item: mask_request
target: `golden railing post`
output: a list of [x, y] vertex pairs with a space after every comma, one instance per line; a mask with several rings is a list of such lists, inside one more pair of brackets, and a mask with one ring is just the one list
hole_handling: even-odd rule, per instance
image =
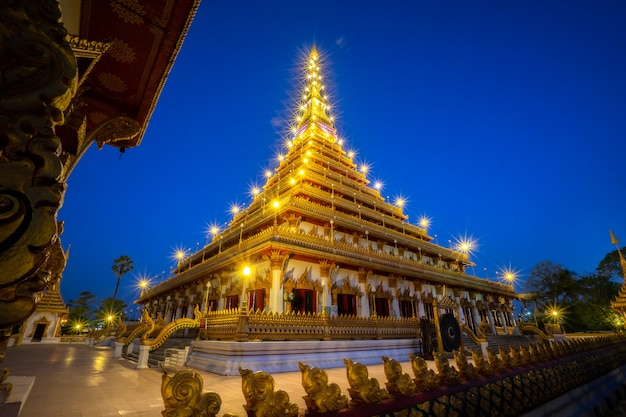
[[235, 338], [235, 341], [243, 342], [248, 340], [248, 332], [249, 316], [247, 310], [247, 305], [246, 308], [241, 308], [239, 313]]
[[331, 340], [330, 331], [330, 327], [327, 313], [326, 315], [324, 310], [323, 309], [322, 313], [323, 333], [323, 340], [327, 341]]

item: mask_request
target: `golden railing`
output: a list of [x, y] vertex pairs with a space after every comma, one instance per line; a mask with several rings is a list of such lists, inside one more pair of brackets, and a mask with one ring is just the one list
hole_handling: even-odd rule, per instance
[[[146, 337], [150, 334], [145, 332], [141, 340], [141, 345], [150, 346], [149, 351], [154, 351], [161, 347], [169, 337], [177, 331], [186, 328], [196, 328], [200, 327], [202, 315], [197, 304], [194, 308], [194, 318], [181, 318], [169, 323], [162, 328], [155, 338], [149, 339]], [[153, 329], [155, 324], [150, 318], [144, 322], [148, 323], [148, 330]], [[145, 316], [147, 316], [146, 312]]]
[[537, 326], [531, 324], [523, 323], [519, 323], [518, 326], [521, 332], [529, 332], [537, 334], [541, 340], [546, 341], [550, 341], [548, 340], [553, 339], [553, 335], [547, 332], [544, 332], [540, 330]]
[[459, 322], [460, 329], [470, 337], [470, 339], [479, 346], [480, 346], [482, 342], [486, 342], [487, 341], [486, 337], [480, 337], [470, 328], [464, 324]]
[[[238, 309], [228, 310], [211, 312], [204, 316], [203, 321], [204, 326], [200, 331], [200, 339], [227, 340], [241, 340], [241, 331], [246, 332], [248, 339], [261, 340], [317, 340], [388, 339], [417, 338], [422, 336], [417, 318], [400, 318], [384, 317], [328, 316], [323, 314], [281, 313], [258, 311], [242, 315]], [[244, 317], [247, 322], [245, 327], [240, 324]]]
[[[423, 357], [410, 355], [412, 375], [405, 373], [398, 361], [382, 356], [386, 380], [384, 387], [376, 378], [370, 378], [366, 365], [345, 359], [349, 400], [337, 383], [330, 382], [325, 370], [299, 363], [306, 410], [303, 414], [285, 391], [276, 389], [273, 377], [267, 372], [238, 368], [242, 379], [242, 392], [246, 403], [244, 407], [248, 416], [276, 416], [287, 417], [325, 415], [340, 415], [344, 417], [406, 415], [428, 417], [515, 415], [525, 414], [562, 395], [607, 374], [626, 363], [626, 336], [616, 334], [580, 340], [568, 340], [561, 342], [500, 349], [498, 354], [488, 349], [488, 358], [483, 357], [481, 352], [473, 351], [474, 363], [469, 363], [464, 355], [454, 352], [456, 367], [451, 366], [446, 355], [435, 354], [436, 371], [429, 369]], [[189, 415], [217, 416], [222, 400], [216, 392], [203, 392], [203, 380], [199, 374], [187, 369], [172, 375], [163, 374], [161, 390], [165, 408], [162, 414], [170, 416]]]
[[[128, 326], [126, 333], [121, 335], [117, 339], [117, 341], [123, 343], [123, 346], [127, 346], [131, 343], [138, 337], [145, 333], [150, 327], [143, 322], [135, 325]], [[127, 336], [124, 335], [127, 334]]]

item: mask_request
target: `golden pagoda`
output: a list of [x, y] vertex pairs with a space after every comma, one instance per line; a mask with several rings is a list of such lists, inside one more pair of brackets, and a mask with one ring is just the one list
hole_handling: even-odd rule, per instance
[[193, 309], [196, 304], [205, 315], [242, 308], [246, 311], [288, 315], [292, 314], [371, 319], [408, 320], [434, 319], [437, 300], [447, 299], [456, 305], [459, 322], [476, 332], [480, 323], [488, 325], [493, 333], [511, 333], [515, 327], [512, 300], [517, 298], [512, 285], [482, 279], [467, 274], [467, 268], [473, 266], [465, 248], [453, 249], [439, 246], [428, 233], [426, 221], [420, 225], [410, 223], [400, 201], [391, 204], [381, 194], [379, 184], [371, 183], [367, 176], [367, 167], [358, 167], [353, 160], [354, 155], [345, 149], [336, 129], [324, 83], [322, 63], [314, 46], [304, 64], [304, 79], [287, 144], [288, 151], [273, 171], [266, 172], [266, 184], [254, 193], [252, 200], [246, 208], [237, 212], [225, 230], [212, 229], [213, 239], [204, 248], [179, 261], [173, 277], [144, 292], [136, 302], [145, 306], [153, 318], [163, 318], [168, 322], [185, 317], [193, 317]]

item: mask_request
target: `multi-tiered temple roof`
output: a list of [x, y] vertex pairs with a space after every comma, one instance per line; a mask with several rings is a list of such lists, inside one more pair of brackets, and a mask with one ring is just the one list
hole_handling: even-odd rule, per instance
[[[243, 264], [253, 265], [257, 282], [279, 263], [282, 269], [280, 286], [288, 280], [290, 271], [299, 276], [305, 273], [313, 281], [326, 274], [325, 265], [331, 266], [336, 272], [330, 275], [330, 285], [337, 287], [352, 282], [370, 280], [368, 291], [375, 286], [399, 288], [396, 281], [403, 281], [406, 293], [420, 293], [423, 284], [440, 285], [448, 288], [489, 295], [493, 300], [517, 298], [512, 286], [467, 275], [466, 268], [473, 265], [465, 251], [442, 247], [435, 243], [426, 228], [409, 222], [401, 204], [388, 202], [380, 193], [380, 189], [367, 178], [367, 171], [354, 162], [352, 153], [346, 150], [336, 131], [329, 101], [324, 88], [320, 58], [314, 47], [307, 58], [304, 81], [288, 142], [289, 150], [274, 170], [267, 173], [265, 186], [254, 195], [249, 206], [236, 214], [225, 230], [216, 231], [210, 243], [178, 264], [175, 276], [144, 293], [137, 302], [145, 304], [195, 284], [216, 280], [222, 288], [231, 284]], [[200, 294], [196, 293], [196, 300], [200, 302]], [[274, 310], [277, 304], [268, 303]]]

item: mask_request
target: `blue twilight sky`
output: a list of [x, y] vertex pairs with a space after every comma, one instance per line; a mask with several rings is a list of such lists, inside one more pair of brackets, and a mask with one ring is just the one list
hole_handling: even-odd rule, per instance
[[465, 234], [478, 240], [479, 248], [470, 258], [477, 263], [475, 274], [495, 279], [495, 271], [510, 267], [518, 271], [517, 290], [534, 265], [548, 259], [580, 274], [593, 272], [601, 259], [611, 250], [608, 229], [626, 243], [626, 2], [620, 1], [295, 1], [203, 1], [163, 91], [142, 144], [119, 157], [117, 150], [91, 148], [73, 173], [59, 218], [65, 221], [64, 247], [72, 246], [61, 289], [66, 302], [84, 291], [92, 291], [101, 299], [112, 296], [116, 279], [111, 269], [114, 259], [124, 253], [134, 259], [135, 271], [122, 279], [118, 295], [130, 303], [136, 296], [136, 275], [168, 276], [175, 247], [195, 248], [204, 244], [208, 224], [228, 222], [231, 202], [248, 203], [250, 184], [263, 184], [262, 174], [280, 150], [297, 86], [303, 53], [315, 42], [326, 61], [323, 70], [339, 133], [358, 152], [356, 160], [371, 164], [370, 178], [384, 180], [383, 195], [408, 197], [405, 211], [412, 223], [425, 214], [433, 220], [429, 231], [443, 245]]

